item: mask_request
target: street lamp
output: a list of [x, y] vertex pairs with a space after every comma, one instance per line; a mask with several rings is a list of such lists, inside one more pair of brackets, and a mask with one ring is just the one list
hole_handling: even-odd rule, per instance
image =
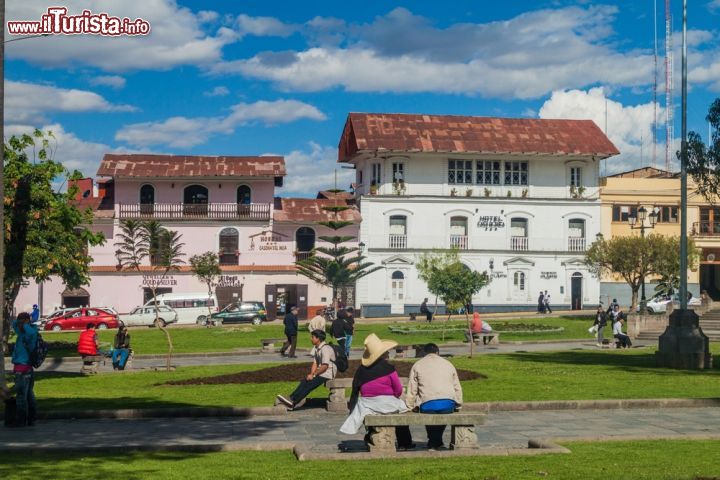
[[[654, 228], [658, 218], [658, 212], [654, 208], [649, 215], [647, 209], [642, 205], [637, 211], [636, 216], [628, 216], [628, 222], [631, 230], [640, 229], [641, 238], [644, 238], [646, 229], [652, 229]], [[645, 283], [644, 266], [641, 281], [641, 289], [640, 312], [641, 316], [647, 314], [647, 303], [645, 289]], [[649, 225], [646, 225], [646, 220], [649, 220]], [[644, 259], [641, 256], [641, 265]], [[644, 251], [641, 251], [641, 255], [643, 255]]]

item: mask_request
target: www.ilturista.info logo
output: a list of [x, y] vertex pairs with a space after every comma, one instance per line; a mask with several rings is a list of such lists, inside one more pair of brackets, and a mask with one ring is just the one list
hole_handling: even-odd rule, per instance
[[89, 10], [83, 10], [80, 15], [68, 15], [67, 7], [49, 7], [46, 13], [42, 15], [40, 21], [8, 21], [8, 31], [10, 35], [72, 35], [87, 34], [108, 36], [139, 35], [148, 35], [151, 29], [150, 23], [140, 18], [134, 19], [116, 17], [103, 13], [94, 14]]

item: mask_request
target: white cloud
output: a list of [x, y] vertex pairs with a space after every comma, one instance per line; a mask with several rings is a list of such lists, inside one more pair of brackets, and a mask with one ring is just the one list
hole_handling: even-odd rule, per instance
[[[539, 110], [539, 118], [564, 119], [592, 119], [604, 132], [605, 126], [605, 113], [607, 104], [607, 135], [622, 154], [606, 160], [607, 173], [614, 173], [642, 167], [652, 164], [653, 146], [652, 142], [653, 102], [631, 106], [626, 106], [619, 102], [607, 99], [603, 88], [593, 88], [587, 91], [579, 90], [555, 91]], [[664, 110], [658, 106], [658, 117], [657, 168], [665, 168], [665, 155], [664, 136], [662, 130]], [[674, 153], [670, 169], [677, 168]]]
[[[238, 40], [238, 35], [229, 28], [222, 27], [213, 32], [206, 32], [203, 25], [211, 16], [207, 12], [193, 13], [190, 9], [178, 6], [175, 0], [147, 0], [140, 2], [130, 2], [123, 0], [69, 0], [63, 3], [72, 14], [79, 14], [84, 8], [96, 13], [104, 12], [114, 16], [143, 19], [151, 23], [151, 35], [132, 37], [102, 37], [93, 35], [55, 36], [10, 43], [6, 45], [6, 55], [10, 58], [19, 58], [41, 66], [65, 68], [75, 65], [88, 65], [98, 67], [106, 71], [117, 72], [140, 69], [157, 70], [169, 69], [179, 65], [205, 66], [220, 60], [223, 46]], [[6, 20], [38, 20], [50, 4], [37, 2], [8, 2]]]
[[225, 96], [229, 94], [230, 92], [228, 88], [224, 86], [217, 86], [211, 90], [203, 93], [204, 96], [209, 97]]
[[286, 37], [292, 34], [297, 28], [296, 26], [284, 23], [276, 18], [270, 17], [251, 17], [242, 13], [237, 19], [237, 24], [239, 32], [241, 36], [249, 35], [260, 36], [273, 36]]
[[219, 18], [219, 12], [203, 10], [198, 12], [197, 17], [199, 22], [204, 23], [211, 23], [217, 21]]
[[309, 143], [310, 150], [294, 150], [284, 155], [288, 173], [281, 192], [283, 196], [295, 195], [314, 197], [318, 191], [334, 188], [335, 184], [335, 172], [337, 169], [337, 188], [348, 190], [351, 183], [355, 181], [355, 170], [341, 169], [337, 162], [337, 147], [327, 146], [322, 146], [314, 142]]
[[170, 118], [161, 122], [148, 122], [126, 125], [116, 133], [115, 139], [135, 146], [164, 145], [183, 148], [190, 147], [204, 143], [215, 134], [230, 134], [239, 126], [259, 122], [269, 125], [292, 122], [300, 119], [325, 120], [326, 116], [314, 106], [295, 100], [278, 100], [274, 101], [260, 101], [249, 104], [241, 103], [233, 106], [229, 115], [222, 117], [199, 117], [191, 118], [179, 116]]
[[711, 13], [713, 13], [720, 12], [720, 0], [712, 0], [706, 5], [708, 9]]
[[125, 87], [126, 83], [126, 79], [120, 76], [114, 75], [109, 75], [107, 76], [100, 76], [90, 79], [89, 83], [94, 86], [108, 86], [115, 89], [121, 89]]
[[[618, 9], [608, 6], [591, 6], [586, 8], [574, 7], [525, 13], [508, 20], [480, 24], [460, 23], [438, 29], [427, 19], [402, 8], [398, 8], [368, 24], [347, 25], [334, 19], [316, 18], [305, 24], [305, 35], [317, 44], [303, 51], [293, 52], [262, 52], [251, 58], [218, 63], [211, 70], [216, 73], [237, 73], [248, 77], [269, 80], [286, 90], [315, 91], [340, 87], [349, 91], [410, 92], [431, 92], [515, 98], [535, 98], [558, 89], [598, 84], [629, 86], [642, 85], [652, 81], [653, 60], [649, 52], [620, 52], [611, 47], [613, 34], [611, 26]], [[328, 26], [336, 31], [335, 35], [328, 35]]]
[[107, 112], [121, 112], [136, 111], [135, 107], [128, 105], [117, 105], [109, 102], [101, 96], [93, 92], [75, 89], [65, 89], [52, 86], [6, 80], [5, 85], [5, 118], [7, 123], [44, 122], [47, 114], [53, 112], [90, 112], [94, 111]]

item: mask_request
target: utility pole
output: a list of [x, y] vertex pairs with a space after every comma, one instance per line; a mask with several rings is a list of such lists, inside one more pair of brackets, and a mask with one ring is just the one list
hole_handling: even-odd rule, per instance
[[[4, 54], [5, 32], [5, 0], [0, 0], [0, 108], [0, 138], [3, 142], [3, 147], [0, 151], [0, 199], [4, 199]], [[6, 387], [4, 357], [5, 320], [4, 316], [5, 308], [4, 268], [4, 234], [0, 238], [0, 293], [2, 300], [2, 318], [0, 318], [0, 397], [3, 397], [3, 393]], [[0, 224], [4, 233], [4, 201], [0, 208]]]

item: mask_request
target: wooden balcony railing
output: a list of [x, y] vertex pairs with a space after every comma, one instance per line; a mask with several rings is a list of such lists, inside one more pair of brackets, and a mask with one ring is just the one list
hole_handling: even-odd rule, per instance
[[312, 251], [308, 251], [302, 252], [296, 251], [295, 254], [295, 260], [297, 261], [301, 261], [306, 260], [312, 256], [313, 252]]
[[118, 203], [118, 213], [120, 219], [186, 220], [239, 220], [266, 221], [270, 219], [271, 211], [269, 203], [247, 204], [223, 203], [197, 204], [169, 203], [141, 204], [128, 204]]

